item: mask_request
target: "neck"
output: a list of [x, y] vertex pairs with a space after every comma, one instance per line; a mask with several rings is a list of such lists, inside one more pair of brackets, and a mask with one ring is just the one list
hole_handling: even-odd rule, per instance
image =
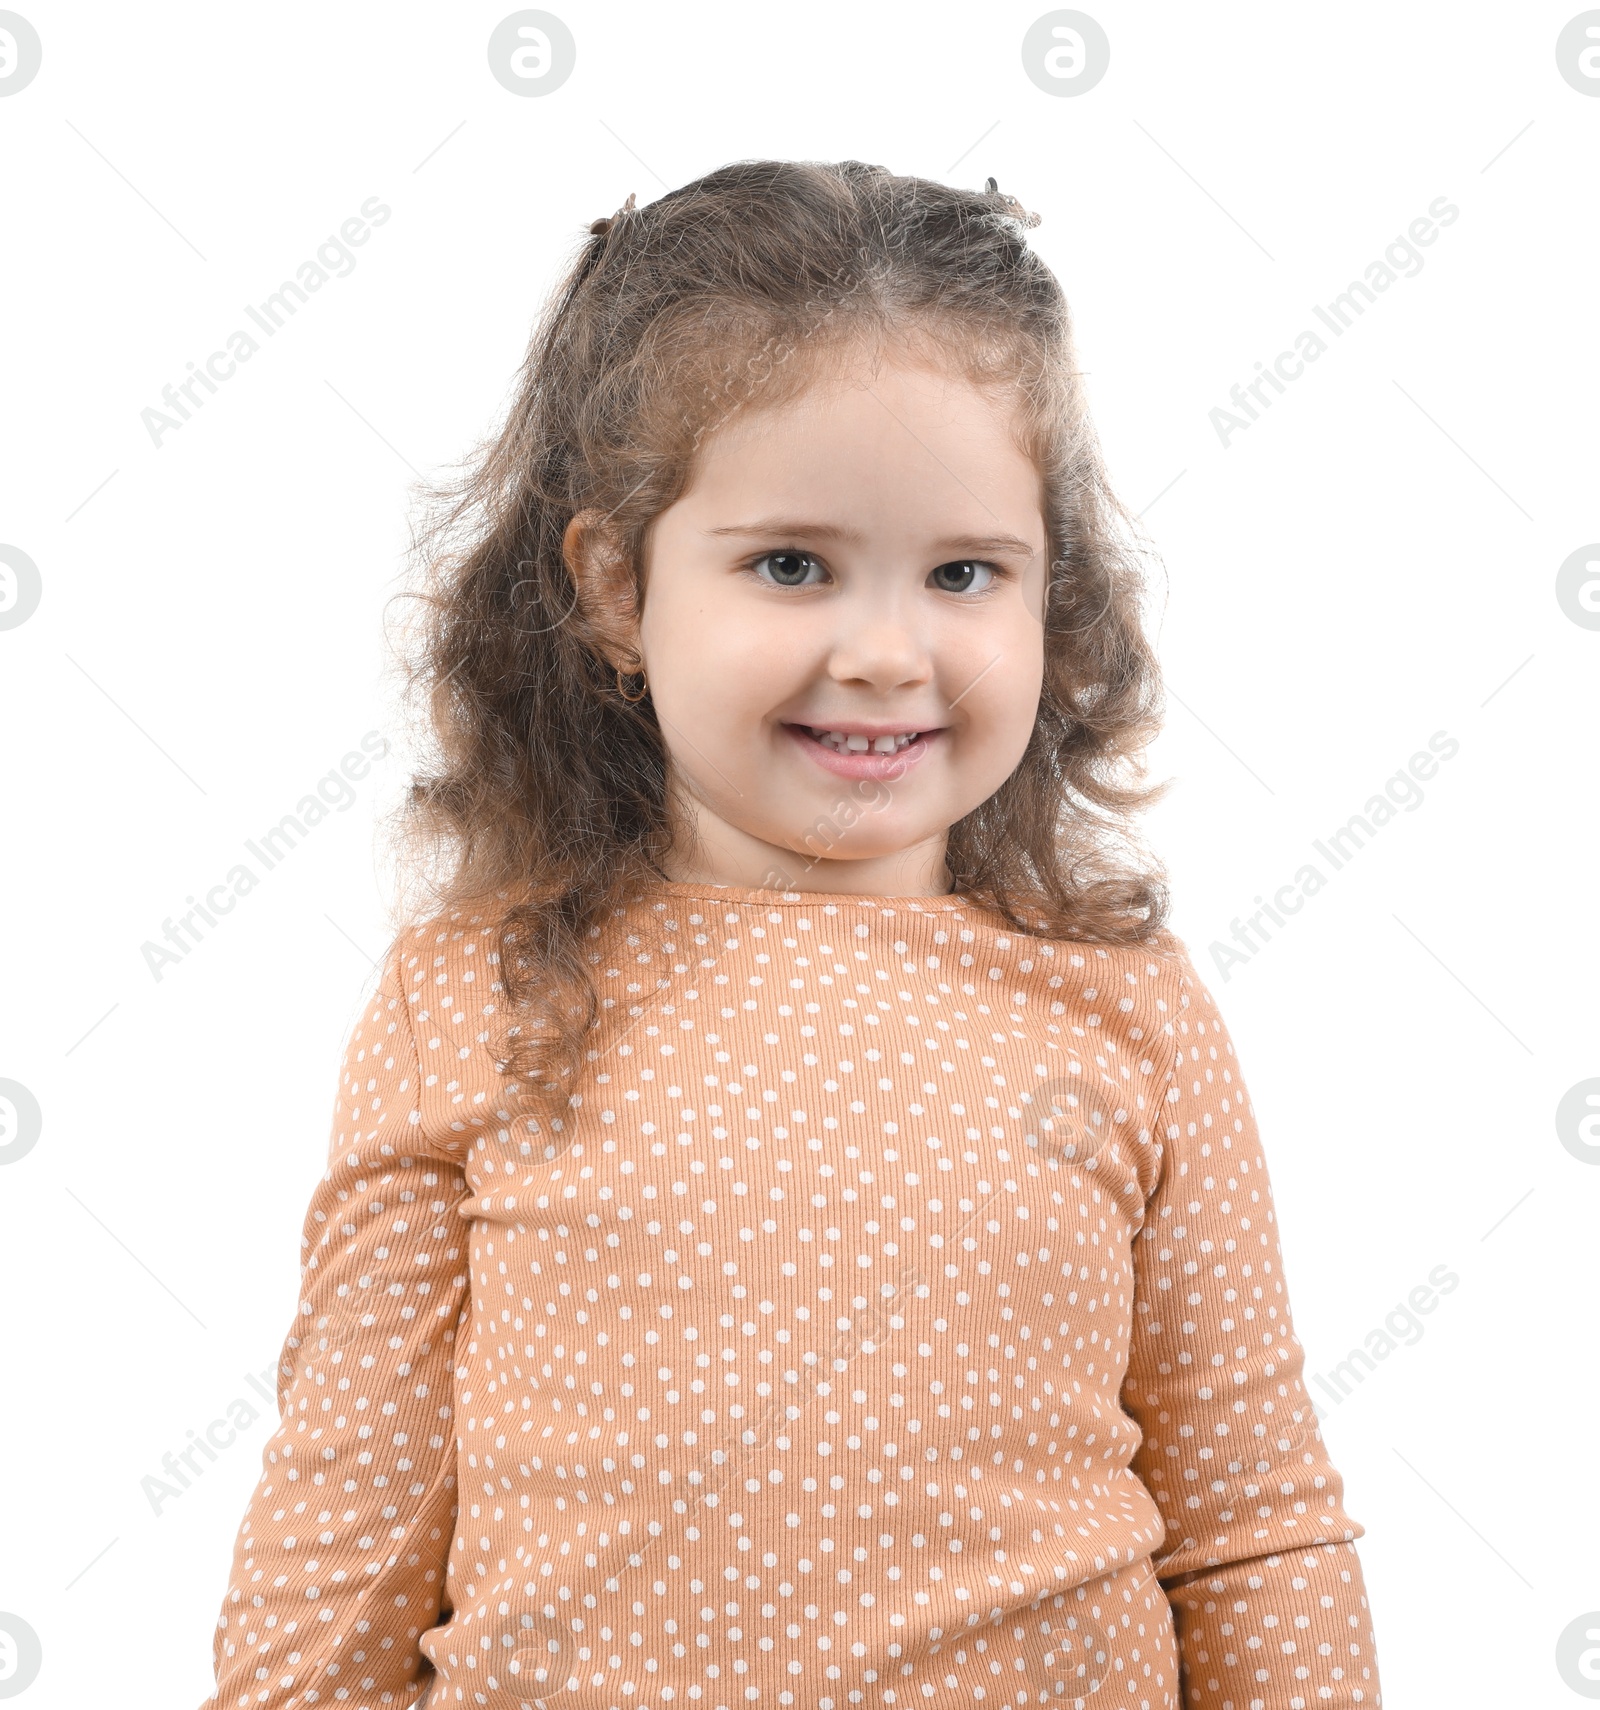
[[848, 837], [838, 839], [839, 853], [823, 855], [769, 843], [728, 823], [696, 802], [665, 860], [665, 877], [676, 882], [718, 884], [744, 888], [862, 896], [933, 896], [950, 894], [953, 881], [945, 863], [946, 831], [896, 851], [848, 858], [841, 850]]

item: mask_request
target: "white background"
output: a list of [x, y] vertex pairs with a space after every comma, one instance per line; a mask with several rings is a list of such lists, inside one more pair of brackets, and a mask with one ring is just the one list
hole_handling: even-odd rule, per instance
[[[858, 158], [976, 188], [990, 175], [1044, 218], [1030, 238], [1065, 283], [1113, 476], [1166, 561], [1155, 621], [1173, 701], [1154, 769], [1179, 780], [1148, 826], [1173, 875], [1177, 924], [1232, 1026], [1263, 1125], [1308, 1376], [1331, 1369], [1442, 1263], [1460, 1287], [1342, 1403], [1322, 1427], [1357, 1518], [1389, 1705], [1567, 1705], [1556, 1637], [1599, 1602], [1594, 1228], [1600, 1177], [1557, 1141], [1557, 1100], [1600, 1069], [1594, 858], [1599, 639], [1557, 604], [1556, 567], [1600, 533], [1594, 401], [1599, 106], [1559, 78], [1553, 49], [1570, 5], [1090, 5], [1113, 53], [1104, 82], [1077, 98], [1047, 96], [1024, 76], [1019, 45], [1039, 6], [555, 4], [579, 44], [575, 75], [546, 98], [518, 99], [490, 77], [484, 48], [501, 5], [68, 6], [20, 1], [45, 46], [38, 79], [0, 106], [5, 325], [0, 536], [40, 566], [39, 610], [0, 638], [7, 830], [0, 1074], [29, 1086], [45, 1112], [40, 1143], [0, 1174], [0, 1285], [7, 1303], [0, 1604], [40, 1632], [45, 1660], [27, 1707], [200, 1704], [231, 1548], [271, 1425], [264, 1416], [157, 1517], [139, 1485], [274, 1362], [297, 1296], [299, 1220], [323, 1161], [339, 1053], [389, 933], [376, 820], [407, 774], [383, 625], [396, 619], [413, 489], [494, 430], [538, 304], [590, 220], [740, 157]], [[375, 728], [397, 751], [202, 943], [157, 982], [140, 949]], [[1255, 425], [1223, 448], [1207, 417], [1441, 194], [1460, 218]], [[158, 450], [139, 418], [373, 195], [394, 210], [357, 258]], [[1270, 944], [1221, 978], [1208, 950], [1441, 729], [1461, 750]]]

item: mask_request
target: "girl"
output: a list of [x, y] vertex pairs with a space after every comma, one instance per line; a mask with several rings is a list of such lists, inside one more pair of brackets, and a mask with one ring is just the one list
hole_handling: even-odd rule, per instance
[[216, 1708], [448, 1705], [574, 1709], [1086, 1704], [1112, 1710], [1381, 1704], [1357, 1538], [1305, 1392], [1258, 1133], [1226, 1029], [1166, 917], [1163, 881], [1130, 832], [1160, 692], [1139, 619], [1140, 567], [1086, 418], [1061, 288], [1022, 235], [1037, 220], [993, 185], [977, 195], [853, 162], [742, 162], [595, 225], [536, 333], [506, 427], [426, 536], [437, 577], [417, 677], [429, 687], [438, 761], [412, 788], [410, 824], [430, 839], [434, 890], [396, 940], [348, 1052], [327, 1166], [305, 1220], [302, 1300], [280, 1362], [281, 1419], [241, 1532], [215, 1638]]

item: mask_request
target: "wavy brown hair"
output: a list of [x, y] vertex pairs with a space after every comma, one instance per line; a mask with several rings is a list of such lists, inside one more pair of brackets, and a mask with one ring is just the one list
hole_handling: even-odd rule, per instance
[[536, 324], [503, 425], [452, 480], [434, 484], [414, 551], [422, 566], [422, 622], [407, 664], [407, 689], [421, 692], [432, 751], [401, 812], [407, 874], [424, 878], [425, 903], [412, 892], [402, 913], [490, 909], [509, 1010], [526, 1013], [508, 1032], [503, 1065], [551, 1109], [562, 1106], [598, 1012], [586, 942], [628, 889], [662, 876], [672, 838], [666, 750], [649, 699], [623, 699], [562, 550], [568, 522], [582, 510], [603, 512], [643, 602], [643, 547], [647, 526], [686, 490], [699, 442], [738, 412], [781, 405], [820, 373], [890, 344], [913, 345], [1012, 401], [1018, 439], [1041, 471], [1050, 554], [1043, 687], [1033, 736], [1013, 776], [950, 830], [946, 860], [955, 888], [1029, 932], [1120, 943], [1155, 937], [1167, 915], [1165, 876], [1134, 834], [1131, 817], [1165, 787], [1146, 783], [1143, 750], [1160, 722], [1160, 675], [1141, 623], [1143, 548], [1132, 519], [1111, 491], [1086, 406], [1062, 287], [1023, 236], [1039, 220], [994, 186], [973, 193], [862, 163], [756, 161], [732, 163], [649, 203], [594, 222]]

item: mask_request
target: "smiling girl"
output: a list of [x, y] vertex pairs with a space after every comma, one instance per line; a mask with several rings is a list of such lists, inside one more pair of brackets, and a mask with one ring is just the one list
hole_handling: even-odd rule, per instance
[[216, 1706], [555, 1706], [562, 1710], [963, 1705], [1292, 1710], [1382, 1703], [1354, 1521], [1306, 1397], [1258, 1130], [1226, 1028], [1166, 918], [1164, 883], [1132, 834], [1160, 682], [1140, 621], [1139, 563], [1088, 424], [1060, 285], [1024, 241], [1034, 218], [993, 187], [976, 194], [858, 164], [743, 162], [595, 225], [536, 333], [506, 425], [427, 536], [433, 580], [421, 660], [437, 748], [409, 803], [432, 888], [396, 939], [348, 1052], [327, 1163], [305, 1218], [302, 1300], [280, 1362], [281, 1419], [240, 1534], [215, 1640]]

